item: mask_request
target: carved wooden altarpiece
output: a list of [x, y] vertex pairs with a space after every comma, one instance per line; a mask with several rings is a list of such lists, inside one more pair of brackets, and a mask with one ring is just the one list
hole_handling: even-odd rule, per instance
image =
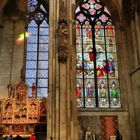
[[2, 115], [1, 119], [1, 123], [3, 126], [3, 134], [26, 134], [31, 133], [35, 131], [35, 126], [40, 124], [46, 124], [46, 99], [38, 99], [33, 96], [32, 97], [28, 97], [28, 87], [22, 79], [20, 82], [15, 85], [15, 97], [13, 98], [8, 98], [2, 99], [1, 104], [1, 111]]

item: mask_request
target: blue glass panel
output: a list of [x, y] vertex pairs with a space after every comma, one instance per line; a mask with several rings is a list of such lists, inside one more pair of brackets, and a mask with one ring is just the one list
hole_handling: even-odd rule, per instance
[[37, 51], [37, 44], [27, 44], [27, 51]]
[[48, 79], [38, 79], [38, 87], [48, 87]]
[[26, 69], [36, 69], [37, 68], [36, 63], [37, 65], [37, 61], [26, 61]]
[[[32, 15], [34, 16], [30, 18], [35, 20], [33, 20], [31, 21], [28, 26], [29, 37], [27, 39], [27, 43], [26, 62], [26, 83], [31, 87], [32, 85], [32, 84], [37, 82], [38, 83], [37, 87], [41, 87], [37, 89], [38, 94], [37, 92], [39, 98], [46, 97], [47, 97], [48, 92], [48, 88], [42, 88], [43, 86], [48, 87], [48, 61], [43, 61], [46, 60], [48, 60], [48, 48], [49, 30], [49, 26], [47, 22], [47, 18], [40, 12], [37, 13]], [[28, 0], [28, 12], [34, 12], [37, 7], [38, 3], [38, 1], [36, 0]], [[43, 5], [39, 5], [41, 6], [39, 8], [46, 13], [47, 13]], [[40, 22], [43, 18], [44, 19], [40, 25], [37, 25], [39, 20]], [[29, 96], [31, 96], [31, 88], [30, 88], [29, 91]], [[39, 48], [37, 50], [37, 44], [39, 44]], [[36, 72], [37, 68], [38, 70], [38, 75]], [[37, 62], [37, 56], [38, 58], [38, 63]], [[38, 38], [38, 34], [39, 36], [39, 41]], [[29, 15], [26, 16], [29, 17]], [[39, 30], [39, 35], [38, 33]], [[35, 77], [38, 76], [37, 78]], [[42, 79], [45, 78], [47, 79]], [[44, 60], [42, 61], [40, 60]], [[37, 67], [37, 63], [38, 65]], [[39, 78], [41, 79], [38, 79]]]
[[39, 52], [39, 60], [48, 60], [48, 53], [46, 52]]
[[28, 96], [31, 97], [32, 97], [32, 88], [28, 88]]
[[39, 51], [48, 51], [48, 44], [39, 44]]
[[40, 35], [49, 35], [49, 28], [40, 28]]
[[27, 38], [27, 43], [37, 43], [37, 36], [34, 36], [32, 35]]
[[48, 61], [39, 61], [38, 64], [38, 69], [48, 69]]
[[42, 35], [49, 35], [49, 28], [40, 28], [40, 30], [39, 31], [41, 32], [39, 32], [41, 36]]
[[42, 43], [48, 43], [48, 36], [39, 36], [39, 42]]
[[38, 70], [38, 78], [48, 78], [48, 70]]
[[45, 27], [45, 28], [49, 28], [48, 24], [46, 20], [42, 20], [44, 21], [40, 24], [40, 28]]
[[28, 32], [30, 36], [35, 35], [37, 35], [38, 31], [38, 28], [34, 27], [28, 27]]
[[36, 70], [26, 70], [26, 78], [36, 78]]
[[38, 96], [37, 94], [38, 98], [47, 97], [48, 95], [48, 88], [38, 88], [37, 90]]
[[36, 27], [37, 29], [38, 26], [34, 20], [32, 20], [28, 26], [28, 28], [32, 27]]
[[37, 52], [27, 52], [26, 57], [27, 60], [37, 60]]
[[27, 79], [26, 77], [26, 84], [30, 86], [28, 87], [32, 87], [32, 84], [35, 83], [36, 83], [36, 79]]

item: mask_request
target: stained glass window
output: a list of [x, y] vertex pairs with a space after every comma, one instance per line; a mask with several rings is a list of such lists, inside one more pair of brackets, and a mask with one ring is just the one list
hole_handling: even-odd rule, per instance
[[76, 90], [77, 100], [77, 107], [93, 108], [97, 107], [102, 108], [121, 108], [120, 97], [120, 91], [118, 73], [118, 63], [117, 59], [116, 48], [115, 31], [110, 12], [108, 10], [103, 4], [102, 6], [101, 0], [84, 0], [77, 8], [75, 12], [76, 18], [76, 39], [77, 69], [77, 86]]
[[29, 23], [27, 26], [27, 31], [29, 34], [29, 36], [26, 41], [27, 42], [26, 49], [26, 82], [29, 86], [29, 96], [31, 96], [32, 85], [34, 84], [36, 86], [37, 90], [37, 96], [38, 98], [47, 97], [48, 91], [48, 46], [49, 32], [49, 28], [48, 21], [46, 15], [47, 13], [43, 5], [36, 0], [28, 0], [28, 15]]

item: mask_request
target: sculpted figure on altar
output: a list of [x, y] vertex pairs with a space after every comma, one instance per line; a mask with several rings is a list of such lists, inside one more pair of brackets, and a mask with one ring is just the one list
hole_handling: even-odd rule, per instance
[[35, 98], [37, 97], [36, 90], [36, 86], [34, 82], [32, 85], [32, 97]]
[[26, 68], [22, 67], [21, 72], [21, 78], [20, 76], [21, 80], [20, 82], [16, 84], [16, 89], [15, 87], [16, 91], [16, 99], [20, 101], [25, 101], [25, 100], [28, 96], [28, 86], [25, 82], [25, 69]]
[[11, 83], [10, 82], [7, 86], [8, 92], [8, 98], [14, 98], [15, 92], [15, 85], [14, 85]]
[[28, 96], [28, 87], [25, 83], [24, 81], [20, 81], [16, 86], [16, 96], [17, 100], [24, 101], [25, 101], [25, 100]]

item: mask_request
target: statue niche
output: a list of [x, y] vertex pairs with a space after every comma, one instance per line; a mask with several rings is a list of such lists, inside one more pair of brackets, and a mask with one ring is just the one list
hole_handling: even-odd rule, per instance
[[58, 57], [59, 61], [63, 63], [67, 61], [68, 55], [68, 24], [66, 19], [64, 18], [60, 18], [59, 22], [58, 33], [58, 39], [59, 43], [58, 50]]

